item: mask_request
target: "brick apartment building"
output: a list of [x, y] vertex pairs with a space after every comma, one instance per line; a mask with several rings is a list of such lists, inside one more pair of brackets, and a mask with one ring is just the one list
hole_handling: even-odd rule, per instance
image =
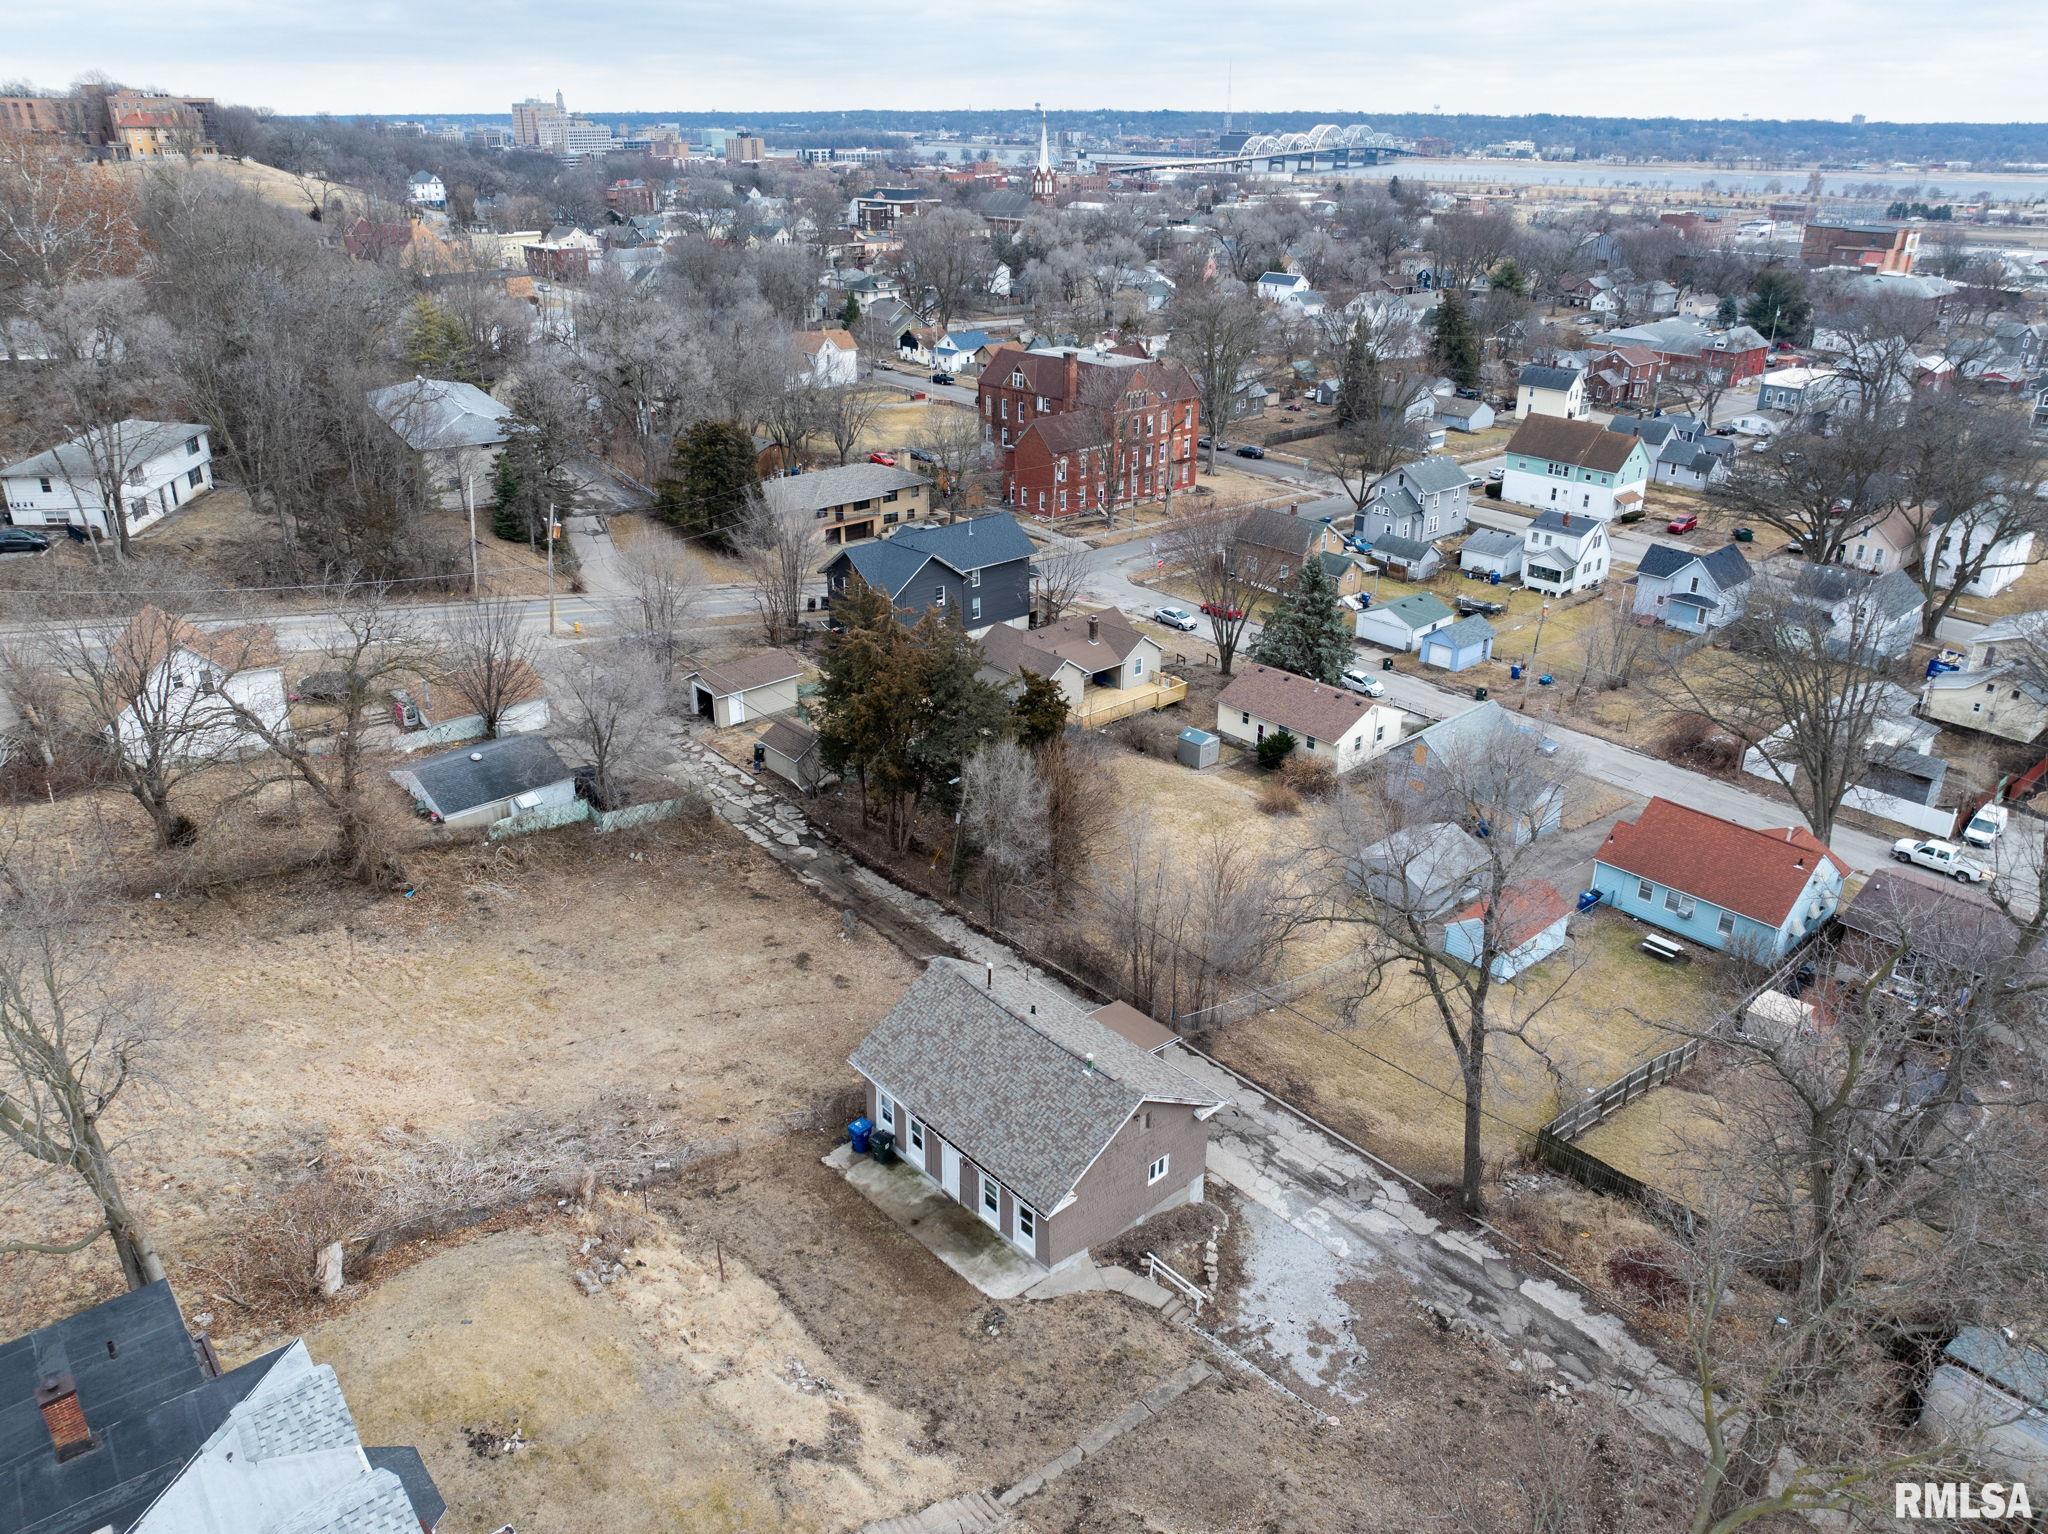
[[1193, 488], [1200, 428], [1198, 389], [1184, 366], [1137, 356], [1023, 350], [1004, 346], [986, 364], [977, 387], [985, 459], [1001, 472], [1007, 502], [1021, 513], [1050, 517], [1095, 513]]
[[654, 189], [641, 179], [616, 180], [605, 188], [604, 197], [607, 210], [623, 218], [651, 214], [655, 211], [656, 201]]
[[1834, 224], [1810, 222], [1804, 226], [1801, 245], [1801, 263], [1810, 268], [1846, 266], [1890, 274], [1910, 274], [1918, 254], [1920, 230], [1914, 227], [1880, 223], [1864, 224]]

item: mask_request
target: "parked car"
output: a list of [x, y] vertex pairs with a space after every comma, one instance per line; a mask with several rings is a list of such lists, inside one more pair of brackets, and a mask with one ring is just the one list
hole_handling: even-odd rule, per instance
[[1478, 400], [1482, 398], [1482, 392], [1475, 388], [1466, 388], [1462, 387], [1455, 390], [1456, 397], [1471, 400]]
[[1203, 449], [1209, 449], [1212, 445], [1212, 438], [1207, 435], [1200, 435], [1197, 440], [1197, 447]]
[[1966, 825], [1963, 832], [1964, 840], [1975, 847], [1990, 849], [2007, 827], [2009, 820], [2009, 809], [2003, 805], [1990, 803], [1983, 806]]
[[1248, 459], [1264, 459], [1267, 451], [1261, 446], [1254, 444], [1243, 444], [1234, 449], [1235, 456]]
[[1490, 485], [1500, 485], [1504, 480], [1504, 468], [1497, 467], [1488, 471], [1485, 482]]
[[894, 456], [885, 452], [877, 451], [871, 453], [868, 457], [868, 462], [883, 466], [896, 467], [896, 460]]
[[1245, 611], [1226, 604], [1210, 602], [1202, 602], [1200, 609], [1203, 614], [1214, 617], [1221, 617], [1228, 621], [1240, 620], [1246, 616]]
[[1173, 629], [1185, 632], [1193, 632], [1197, 627], [1197, 621], [1194, 615], [1183, 608], [1172, 606], [1163, 606], [1155, 609], [1152, 616], [1156, 622]]
[[46, 552], [50, 546], [48, 537], [27, 529], [11, 527], [0, 527], [0, 554], [29, 554]]
[[935, 455], [927, 450], [919, 448], [913, 448], [909, 450], [909, 457], [915, 462], [931, 464], [937, 461]]
[[955, 381], [952, 375], [942, 370], [935, 370], [930, 375], [929, 382], [943, 385], [950, 384]]
[[1891, 855], [1896, 861], [1926, 868], [1966, 883], [1984, 882], [1991, 877], [1991, 870], [1968, 856], [1963, 847], [1955, 843], [1934, 839], [1916, 841], [1912, 838], [1901, 838], [1893, 844]]
[[1667, 532], [1674, 535], [1691, 533], [1699, 528], [1699, 516], [1693, 513], [1685, 513], [1670, 520], [1667, 525]]
[[1386, 692], [1384, 683], [1373, 677], [1363, 668], [1346, 668], [1341, 674], [1341, 680], [1344, 687], [1372, 698], [1382, 698]]

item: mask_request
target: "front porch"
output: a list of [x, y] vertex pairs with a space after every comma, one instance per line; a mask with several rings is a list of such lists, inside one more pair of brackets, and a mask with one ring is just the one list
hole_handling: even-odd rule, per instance
[[1140, 713], [1165, 708], [1184, 700], [1188, 692], [1187, 681], [1162, 674], [1145, 683], [1127, 688], [1091, 685], [1084, 689], [1081, 706], [1073, 712], [1073, 721], [1085, 729], [1096, 729]]

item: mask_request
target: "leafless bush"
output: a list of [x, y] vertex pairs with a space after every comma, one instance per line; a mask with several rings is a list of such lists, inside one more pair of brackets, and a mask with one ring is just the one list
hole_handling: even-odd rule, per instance
[[1289, 816], [1299, 814], [1303, 807], [1303, 796], [1294, 786], [1279, 776], [1265, 779], [1260, 786], [1257, 803], [1263, 813], [1274, 816]]
[[1739, 767], [1743, 749], [1741, 741], [1700, 713], [1687, 711], [1676, 715], [1660, 740], [1659, 751], [1667, 760], [1704, 772], [1720, 775], [1730, 775]]
[[1177, 746], [1180, 727], [1158, 712], [1145, 712], [1112, 725], [1106, 733], [1120, 744], [1143, 755], [1172, 760]]
[[1295, 792], [1302, 800], [1325, 800], [1337, 790], [1337, 776], [1333, 767], [1326, 762], [1294, 752], [1283, 762], [1277, 775], [1279, 783]]

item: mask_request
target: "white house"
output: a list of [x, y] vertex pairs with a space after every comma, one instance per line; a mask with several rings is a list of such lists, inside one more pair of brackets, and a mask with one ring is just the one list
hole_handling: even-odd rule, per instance
[[96, 428], [44, 452], [0, 469], [0, 486], [10, 520], [18, 527], [80, 525], [103, 535], [111, 534], [100, 479], [101, 472], [117, 473], [123, 482], [121, 496], [130, 535], [148, 527], [173, 509], [213, 488], [209, 431], [204, 425], [127, 419], [109, 428]]
[[2044, 622], [2042, 614], [2032, 613], [1999, 619], [1983, 627], [1966, 642], [1964, 670], [1931, 675], [1923, 688], [1922, 707], [1929, 717], [1950, 724], [1983, 731], [2025, 743], [2037, 739], [2048, 726], [2048, 691], [2034, 676]]
[[1416, 651], [1425, 637], [1456, 622], [1457, 614], [1439, 598], [1428, 592], [1418, 592], [1381, 605], [1377, 604], [1359, 613], [1355, 625], [1355, 634], [1358, 639], [1400, 652]]
[[1332, 686], [1277, 668], [1254, 664], [1240, 671], [1217, 698], [1217, 730], [1222, 736], [1252, 748], [1269, 735], [1284, 730], [1297, 741], [1296, 750], [1329, 765], [1338, 774], [1346, 773], [1394, 746], [1401, 736], [1401, 711], [1344, 688]]
[[416, 205], [439, 208], [445, 206], [447, 198], [446, 188], [441, 179], [432, 172], [423, 171], [412, 174], [408, 182], [408, 200]]
[[1611, 556], [1604, 521], [1584, 515], [1546, 510], [1533, 519], [1524, 535], [1522, 582], [1526, 587], [1554, 595], [1563, 595], [1597, 586], [1607, 575]]
[[[1994, 597], [2018, 581], [2033, 561], [2035, 534], [2031, 529], [2012, 530], [2002, 495], [1970, 511], [1953, 517], [1936, 516], [1937, 527], [1925, 556], [1938, 583], [1945, 588], [1955, 580], [1959, 566], [1970, 567], [1982, 556], [1981, 569], [1961, 588], [1966, 595]], [[2001, 522], [2008, 529], [2000, 536]]]
[[1255, 295], [1263, 301], [1282, 306], [1305, 317], [1312, 317], [1322, 314], [1327, 306], [1323, 296], [1315, 291], [1304, 276], [1297, 273], [1270, 271], [1260, 276], [1254, 286]]
[[[1499, 913], [1494, 915], [1489, 968], [1495, 980], [1506, 982], [1565, 946], [1571, 906], [1562, 893], [1546, 880], [1527, 880], [1507, 885], [1502, 892]], [[1474, 967], [1488, 948], [1489, 901], [1482, 897], [1446, 917], [1440, 945], [1446, 954]]]
[[475, 742], [392, 771], [390, 777], [410, 794], [431, 820], [450, 829], [487, 827], [501, 819], [538, 810], [569, 805], [576, 799], [574, 775], [544, 738], [536, 735], [521, 735]]
[[368, 392], [368, 405], [419, 458], [427, 481], [446, 507], [461, 509], [466, 493], [473, 505], [484, 505], [492, 493], [492, 477], [507, 434], [511, 410], [477, 387], [463, 381], [419, 378]]
[[792, 339], [797, 356], [796, 369], [804, 380], [821, 387], [853, 384], [859, 379], [858, 346], [851, 334], [842, 329], [798, 332]]
[[177, 759], [209, 759], [235, 756], [263, 749], [262, 735], [237, 716], [242, 709], [272, 732], [287, 728], [288, 704], [282, 680], [281, 659], [273, 632], [262, 625], [207, 630], [152, 606], [144, 606], [109, 651], [111, 667], [129, 701], [120, 714], [116, 727], [124, 753], [132, 758], [161, 754]]
[[1724, 627], [1740, 615], [1746, 603], [1753, 572], [1738, 546], [1731, 543], [1705, 554], [1670, 544], [1653, 543], [1638, 564], [1633, 612], [1684, 632], [1699, 633]]
[[785, 649], [773, 648], [748, 653], [724, 662], [703, 665], [685, 677], [693, 712], [722, 728], [796, 710], [801, 685], [809, 669], [802, 657]]

